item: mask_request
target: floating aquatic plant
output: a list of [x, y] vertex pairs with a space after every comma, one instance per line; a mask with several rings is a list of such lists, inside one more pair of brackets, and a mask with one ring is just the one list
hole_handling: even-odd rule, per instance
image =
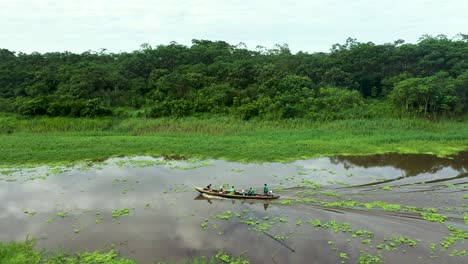
[[123, 216], [129, 216], [130, 210], [128, 208], [124, 208], [124, 209], [113, 210], [112, 213], [112, 218], [117, 219]]
[[447, 216], [442, 215], [440, 214], [432, 213], [428, 213], [420, 212], [420, 214], [423, 218], [424, 219], [433, 222], [444, 223]]
[[233, 216], [233, 215], [232, 211], [228, 211], [230, 210], [226, 211], [225, 213], [212, 216], [212, 218], [219, 219], [227, 220], [232, 218]]
[[63, 218], [67, 216], [68, 214], [68, 212], [58, 212], [56, 215]]

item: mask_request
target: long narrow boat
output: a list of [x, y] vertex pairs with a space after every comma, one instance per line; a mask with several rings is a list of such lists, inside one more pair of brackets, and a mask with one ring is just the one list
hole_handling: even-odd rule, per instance
[[227, 193], [229, 192], [224, 192], [220, 193], [219, 191], [215, 190], [210, 190], [199, 187], [195, 187], [195, 188], [198, 192], [210, 195], [228, 198], [243, 199], [257, 199], [268, 200], [273, 199], [277, 199], [281, 196], [275, 195], [267, 195], [269, 196], [261, 195], [250, 196], [239, 194], [241, 193], [231, 194]]

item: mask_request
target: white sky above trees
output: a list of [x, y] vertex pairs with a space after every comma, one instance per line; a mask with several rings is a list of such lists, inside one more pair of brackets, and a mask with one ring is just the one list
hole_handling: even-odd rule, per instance
[[154, 46], [175, 41], [181, 44], [189, 45], [192, 39], [224, 40], [231, 44], [246, 43], [249, 49], [254, 49], [258, 44], [270, 48], [277, 44], [287, 43], [294, 53], [300, 50], [309, 52], [328, 51], [334, 43], [344, 43], [348, 37], [356, 38], [362, 42], [386, 43], [401, 39], [413, 43], [424, 34], [444, 34], [451, 38], [460, 33], [468, 34], [468, 0], [298, 0], [290, 1], [268, 0], [62, 0], [0, 0], [0, 47], [16, 51], [33, 52], [65, 51], [80, 52], [105, 48], [110, 52], [131, 51], [138, 49], [143, 42]]

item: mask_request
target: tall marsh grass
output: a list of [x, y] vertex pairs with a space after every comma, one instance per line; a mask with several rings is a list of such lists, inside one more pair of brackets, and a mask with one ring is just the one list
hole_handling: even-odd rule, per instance
[[0, 116], [0, 164], [40, 163], [94, 159], [101, 159], [114, 156], [131, 155], [178, 155], [187, 157], [216, 158], [239, 161], [286, 161], [321, 156], [344, 155], [363, 155], [392, 152], [405, 153], [424, 153], [444, 156], [468, 149], [468, 122], [461, 122], [446, 120], [436, 122], [422, 119], [358, 119], [321, 122], [298, 119], [275, 121], [258, 120], [244, 121], [224, 116], [214, 116], [202, 119], [193, 117], [179, 119], [163, 118], [158, 119], [136, 118], [118, 119], [114, 118], [92, 119], [56, 118], [39, 118], [25, 119], [13, 116]]

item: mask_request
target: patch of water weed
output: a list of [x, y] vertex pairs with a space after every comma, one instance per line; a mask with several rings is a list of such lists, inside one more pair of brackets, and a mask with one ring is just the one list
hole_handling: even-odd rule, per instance
[[299, 199], [283, 199], [276, 201], [272, 202], [274, 203], [284, 205], [288, 205], [296, 203], [316, 203], [317, 201], [316, 199], [308, 198], [303, 198]]
[[431, 258], [435, 258], [437, 257], [435, 253], [437, 246], [435, 243], [431, 243], [430, 246], [430, 256]]
[[437, 213], [437, 209], [435, 208], [424, 207], [423, 209], [422, 207], [422, 210], [430, 213]]
[[255, 221], [252, 217], [247, 220], [241, 220], [240, 222], [241, 224], [245, 224], [249, 226], [253, 226], [253, 228], [251, 229], [262, 232], [268, 231], [271, 228], [274, 223], [275, 222], [265, 223], [258, 220]]
[[51, 174], [47, 173], [46, 174], [34, 176], [34, 175], [29, 177], [27, 180], [33, 181], [39, 179], [39, 180], [43, 180], [47, 179], [50, 175]]
[[204, 167], [208, 167], [212, 165], [210, 162], [205, 161], [197, 164], [187, 165], [174, 165], [170, 166], [171, 169], [188, 170], [190, 170]]
[[320, 201], [320, 202], [322, 206], [327, 207], [346, 207], [351, 208], [353, 207], [362, 205], [362, 203], [356, 201], [350, 200], [346, 201], [330, 202]]
[[48, 171], [52, 174], [60, 174], [68, 171], [67, 169], [60, 167], [52, 167], [48, 168]]
[[280, 192], [284, 191], [284, 187], [275, 187], [271, 190], [273, 190], [273, 192]]
[[383, 190], [389, 191], [393, 189], [391, 186], [384, 186], [380, 188]]
[[9, 178], [11, 179], [2, 179], [6, 182], [16, 182], [17, 180], [18, 179], [13, 179]]
[[114, 219], [118, 219], [123, 216], [129, 216], [130, 212], [130, 209], [126, 208], [124, 208], [122, 209], [113, 210], [112, 213], [112, 218]]
[[384, 260], [381, 255], [377, 255], [377, 256], [363, 252], [364, 251], [361, 251], [358, 260], [358, 264], [369, 264], [380, 263], [384, 263]]
[[433, 222], [444, 223], [447, 216], [441, 215], [442, 214], [432, 213], [428, 213], [420, 212], [420, 214], [423, 218], [424, 219]]
[[232, 173], [233, 172], [239, 173], [245, 171], [242, 169], [231, 169]]
[[376, 207], [383, 209], [385, 211], [399, 211], [404, 210], [417, 213], [421, 215], [423, 219], [429, 221], [433, 222], [444, 223], [447, 216], [435, 213], [438, 210], [435, 208], [425, 208], [419, 209], [415, 207], [410, 206], [406, 206], [402, 207], [401, 205], [397, 204], [392, 204], [380, 201], [375, 201], [368, 203], [363, 203], [351, 200], [346, 201], [330, 202], [320, 201], [321, 205], [327, 207], [346, 207], [350, 208], [357, 207], [364, 207], [370, 210]]
[[350, 186], [350, 184], [348, 183], [343, 182], [335, 180], [334, 183], [339, 185], [346, 186]]
[[228, 211], [230, 210], [226, 211], [225, 213], [212, 216], [212, 218], [217, 219], [229, 220], [230, 219], [234, 216], [233, 215], [232, 211]]
[[377, 249], [384, 249], [387, 251], [389, 251], [396, 250], [399, 246], [407, 244], [408, 245], [412, 247], [416, 246], [417, 245], [417, 241], [408, 237], [404, 236], [400, 236], [398, 237], [394, 237], [390, 239], [384, 239], [389, 242], [385, 243], [383, 243], [376, 246]]
[[205, 219], [203, 223], [201, 224], [201, 228], [203, 229], [207, 229], [206, 228], [208, 224], [208, 219]]
[[284, 223], [288, 221], [287, 220], [281, 217], [275, 217], [274, 216], [273, 221]]
[[402, 207], [398, 204], [392, 204], [380, 201], [374, 201], [370, 203], [366, 203], [362, 204], [368, 209], [371, 209], [375, 207], [379, 207], [385, 211], [400, 211]]
[[440, 242], [440, 245], [444, 248], [448, 248], [452, 245], [457, 241], [461, 241], [464, 242], [464, 240], [468, 239], [468, 232], [461, 229], [458, 229], [452, 226], [448, 226], [449, 232], [450, 230], [450, 235], [446, 237], [444, 237], [444, 240]]
[[344, 259], [345, 260], [349, 260], [349, 256], [346, 254], [348, 253], [342, 252], [339, 254], [340, 257], [343, 261], [340, 263], [345, 263]]
[[91, 165], [84, 165], [79, 167], [76, 169], [82, 171], [87, 171], [92, 169]]
[[223, 251], [219, 251], [216, 255], [215, 257], [220, 260], [226, 263], [235, 264], [248, 264], [251, 263], [247, 260], [241, 257], [237, 257], [237, 258], [232, 257]]
[[7, 169], [5, 170], [0, 170], [0, 174], [7, 175], [7, 176], [12, 174], [17, 171], [14, 169]]
[[99, 217], [95, 220], [96, 224], [98, 224], [104, 221], [104, 218], [103, 217]]
[[[65, 263], [70, 264], [74, 263], [87, 264], [95, 263], [110, 264], [136, 264], [136, 261], [128, 259], [120, 258], [115, 250], [112, 249], [108, 252], [91, 252], [79, 253], [74, 257], [69, 257], [65, 255], [61, 254], [56, 255], [45, 260], [45, 263], [50, 264], [61, 264]], [[74, 229], [75, 233], [79, 233], [79, 230], [75, 230]]]
[[283, 235], [277, 235], [273, 237], [277, 240], [283, 241], [286, 240], [287, 237]]
[[461, 257], [468, 256], [468, 252], [465, 250], [458, 250], [456, 249], [452, 251], [449, 255], [450, 256], [459, 256]]
[[463, 199], [468, 199], [468, 194], [465, 194], [463, 197]]
[[307, 186], [315, 190], [317, 190], [321, 188], [323, 186], [319, 184], [310, 180], [304, 179], [302, 179], [302, 183], [309, 185]]
[[351, 233], [351, 237], [355, 238], [358, 237], [366, 239], [369, 239], [373, 237], [373, 233], [369, 231], [365, 230], [353, 230], [350, 225], [349, 223], [340, 223], [333, 220], [329, 222], [323, 222], [322, 223], [320, 219], [313, 219], [306, 222], [308, 223], [315, 227], [320, 227], [332, 230], [336, 233], [340, 232], [347, 233]]
[[341, 195], [338, 194], [332, 191], [320, 191], [319, 193], [323, 195], [330, 196], [334, 197], [341, 198]]
[[464, 222], [467, 226], [468, 224], [468, 213], [464, 213]]
[[68, 212], [57, 212], [57, 214], [56, 215], [63, 218], [67, 216], [68, 214]]
[[113, 163], [116, 165], [120, 167], [133, 168], [140, 168], [154, 166], [161, 165], [165, 165], [172, 164], [172, 161], [169, 161], [160, 159], [156, 160], [152, 160], [142, 159], [144, 160], [136, 159], [129, 159], [125, 160], [119, 160]]
[[295, 194], [303, 196], [307, 196], [316, 194], [318, 192], [311, 190], [304, 190], [300, 191], [297, 191]]
[[47, 220], [46, 221], [47, 223], [51, 223], [55, 221], [56, 218], [54, 217], [52, 217]]

